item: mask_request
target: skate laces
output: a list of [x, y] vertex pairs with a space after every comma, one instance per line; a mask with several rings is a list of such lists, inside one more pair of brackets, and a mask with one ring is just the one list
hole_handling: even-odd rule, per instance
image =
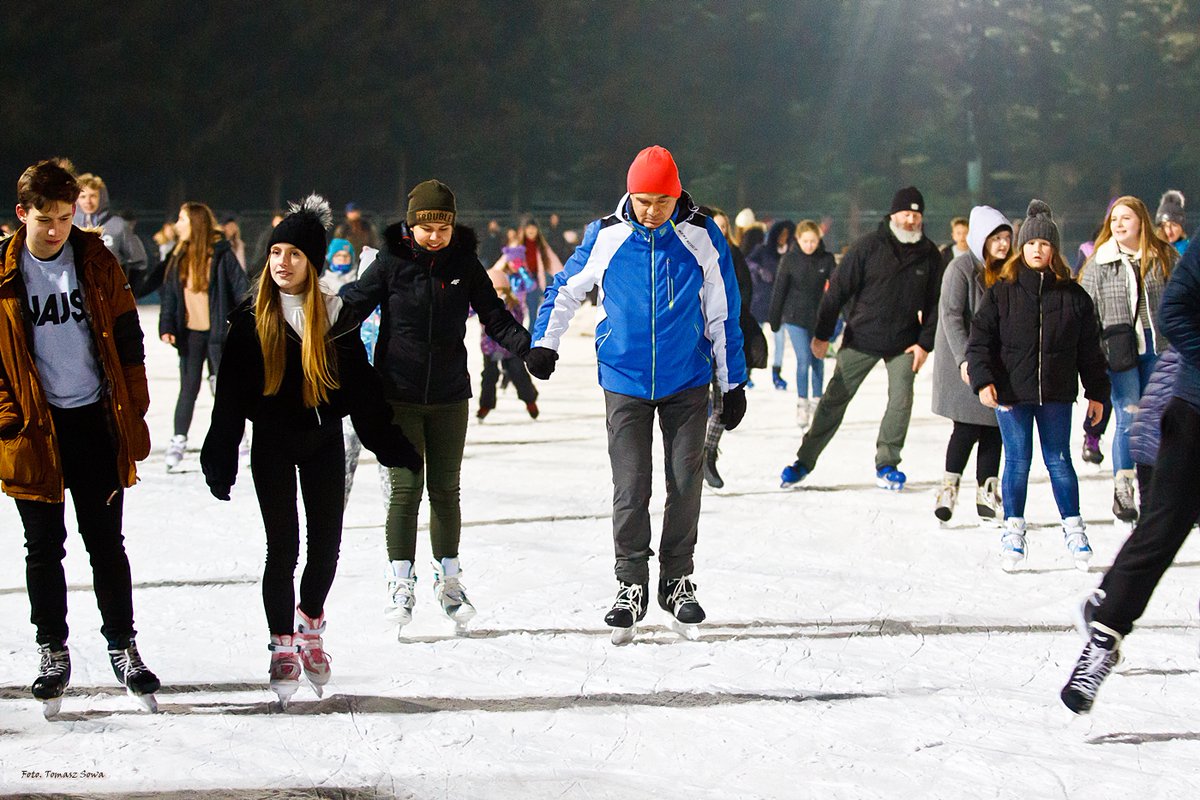
[[1115, 497], [1122, 507], [1131, 508], [1135, 505], [1133, 486], [1132, 482], [1127, 480], [1118, 480], [1115, 485]]
[[1119, 660], [1119, 652], [1116, 646], [1111, 650], [1103, 648], [1092, 640], [1089, 640], [1069, 681], [1070, 687], [1090, 697], [1094, 697], [1103, 682]]
[[1025, 550], [1026, 541], [1024, 533], [1013, 531], [1008, 531], [1003, 534], [1001, 538], [1002, 549], [1009, 551], [1023, 554]]
[[640, 614], [644, 603], [644, 593], [642, 584], [622, 584], [618, 592], [617, 598], [614, 604], [613, 610], [621, 609], [630, 611], [635, 617]]
[[121, 670], [124, 675], [132, 675], [147, 671], [148, 669], [142, 660], [135, 644], [131, 641], [126, 648], [109, 651], [113, 665]]
[[392, 604], [396, 606], [411, 606], [414, 601], [416, 577], [406, 578], [393, 577], [388, 580], [389, 586], [389, 591]]
[[52, 649], [50, 645], [41, 645], [39, 649], [40, 658], [39, 671], [41, 675], [54, 675], [65, 674], [69, 666], [69, 652], [65, 649], [56, 651]]
[[458, 575], [446, 576], [448, 575], [441, 575], [438, 580], [438, 591], [439, 595], [456, 603], [462, 604], [467, 602], [465, 593]]
[[682, 577], [676, 581], [667, 596], [667, 601], [673, 608], [677, 609], [683, 605], [690, 603], [698, 603], [695, 593], [696, 588], [689, 577]]

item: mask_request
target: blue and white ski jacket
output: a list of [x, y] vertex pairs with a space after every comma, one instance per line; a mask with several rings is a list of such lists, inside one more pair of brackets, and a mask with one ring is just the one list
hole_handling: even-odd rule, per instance
[[600, 384], [606, 391], [653, 400], [711, 383], [714, 371], [722, 393], [748, 380], [739, 323], [740, 297], [728, 244], [715, 223], [683, 192], [672, 219], [652, 231], [635, 221], [627, 193], [613, 214], [590, 223], [578, 248], [548, 289], [533, 331], [533, 346], [557, 350], [572, 317], [592, 288], [599, 285], [595, 339]]

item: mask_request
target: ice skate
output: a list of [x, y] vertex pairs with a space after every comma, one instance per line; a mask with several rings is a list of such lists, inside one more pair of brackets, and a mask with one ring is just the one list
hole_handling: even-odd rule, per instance
[[797, 460], [792, 464], [784, 468], [781, 473], [781, 488], [791, 488], [799, 484], [809, 473], [809, 469], [803, 465]]
[[1074, 562], [1076, 569], [1087, 572], [1088, 564], [1093, 554], [1085, 530], [1085, 526], [1081, 517], [1073, 516], [1064, 519], [1062, 525], [1065, 545]]
[[157, 711], [157, 703], [154, 694], [161, 686], [159, 679], [143, 662], [138, 651], [135, 641], [131, 638], [124, 648], [109, 648], [108, 652], [113, 670], [117, 678], [126, 688], [129, 695], [137, 701], [148, 712], [153, 713]]
[[1104, 456], [1100, 449], [1100, 444], [1099, 437], [1094, 435], [1085, 433], [1081, 455], [1083, 462], [1099, 465], [1104, 461]]
[[187, 443], [187, 437], [184, 435], [174, 435], [168, 443], [165, 454], [165, 463], [168, 472], [174, 471], [179, 465], [183, 459], [186, 451]]
[[299, 657], [300, 647], [293, 634], [273, 635], [267, 648], [272, 652], [269, 670], [270, 680], [270, 689], [275, 692], [282, 708], [286, 710], [291, 698], [298, 690], [300, 677], [302, 671]]
[[781, 377], [781, 367], [772, 367], [772, 379], [774, 386], [777, 390], [786, 391], [788, 387], [787, 381]]
[[988, 477], [981, 486], [977, 487], [976, 496], [976, 510], [981, 521], [997, 523], [1003, 519], [1003, 509], [1001, 497], [999, 491], [999, 482], [997, 477]]
[[796, 413], [796, 420], [797, 426], [806, 431], [810, 427], [811, 421], [811, 406], [810, 401], [806, 398], [800, 398], [797, 400]]
[[1120, 648], [1122, 637], [1114, 631], [1101, 624], [1093, 622], [1091, 626], [1091, 634], [1068, 681], [1059, 694], [1062, 701], [1074, 714], [1088, 714], [1101, 685], [1121, 659]]
[[695, 594], [696, 587], [689, 575], [678, 578], [659, 580], [657, 600], [661, 608], [672, 615], [671, 627], [678, 634], [688, 640], [696, 640], [699, 634], [698, 626], [707, 617]]
[[648, 584], [633, 584], [620, 581], [617, 596], [612, 609], [605, 615], [605, 623], [613, 628], [611, 640], [614, 645], [622, 645], [632, 641], [636, 633], [637, 624], [645, 617], [648, 603]]
[[385, 618], [398, 626], [397, 637], [402, 638], [403, 627], [412, 621], [412, 612], [415, 605], [415, 586], [417, 579], [413, 571], [412, 561], [398, 560], [389, 562], [387, 580], [388, 601], [384, 611]]
[[323, 690], [331, 676], [331, 660], [323, 648], [322, 635], [327, 627], [324, 614], [315, 619], [308, 616], [297, 606], [298, 625], [294, 640], [300, 647], [299, 656], [304, 675], [313, 689], [318, 698], [323, 697]]
[[476, 615], [476, 609], [470, 602], [461, 583], [461, 571], [458, 557], [441, 559], [441, 562], [433, 562], [434, 576], [434, 592], [440, 606], [449, 619], [455, 623], [457, 635], [466, 634], [468, 622]]
[[1005, 520], [1004, 530], [1001, 537], [1001, 549], [1000, 553], [1002, 569], [1007, 572], [1013, 572], [1018, 565], [1026, 559], [1027, 555], [1026, 528], [1025, 519], [1018, 517], [1011, 517]]
[[703, 476], [705, 482], [712, 488], [719, 489], [724, 487], [724, 482], [717, 469], [716, 465], [719, 452], [715, 447], [711, 448], [706, 447], [704, 453]]
[[1091, 635], [1091, 626], [1096, 612], [1105, 598], [1106, 594], [1103, 590], [1097, 588], [1088, 593], [1073, 609], [1073, 621], [1076, 629], [1083, 641], [1087, 642]]
[[935, 516], [942, 522], [948, 522], [952, 517], [957, 500], [961, 475], [953, 473], [945, 473], [942, 486], [938, 493], [935, 504]]
[[40, 658], [39, 673], [32, 685], [31, 690], [34, 698], [43, 702], [43, 714], [47, 720], [59, 714], [64, 693], [69, 684], [71, 673], [71, 665], [69, 651], [65, 644], [42, 644], [38, 649]]
[[891, 491], [902, 491], [906, 481], [906, 475], [894, 466], [883, 466], [877, 468], [876, 475], [876, 485], [880, 488]]
[[1134, 480], [1135, 474], [1133, 470], [1121, 470], [1114, 477], [1114, 491], [1113, 514], [1117, 519], [1130, 524], [1135, 523], [1138, 518], [1138, 510], [1134, 492]]

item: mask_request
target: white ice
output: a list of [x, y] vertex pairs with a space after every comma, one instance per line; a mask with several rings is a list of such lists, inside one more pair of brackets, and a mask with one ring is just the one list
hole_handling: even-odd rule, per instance
[[[931, 513], [950, 425], [929, 413], [932, 364], [921, 373], [904, 464], [911, 483], [901, 494], [873, 486], [873, 442], [886, 395], [881, 368], [865, 384], [838, 435], [803, 488], [782, 492], [777, 477], [798, 446], [793, 393], [774, 390], [760, 371], [745, 423], [721, 442], [725, 490], [705, 492], [695, 576], [709, 619], [696, 642], [681, 641], [655, 605], [635, 643], [617, 649], [602, 621], [615, 592], [611, 552], [611, 484], [587, 309], [577, 318], [552, 381], [540, 385], [542, 417], [532, 423], [510, 388], [485, 424], [471, 423], [463, 472], [463, 581], [479, 611], [469, 638], [458, 638], [434, 605], [427, 539], [421, 542], [416, 616], [402, 643], [384, 620], [384, 513], [374, 459], [365, 453], [347, 514], [340, 569], [326, 608], [334, 677], [320, 702], [304, 687], [284, 714], [269, 702], [267, 635], [258, 583], [265, 545], [251, 479], [244, 464], [230, 504], [210, 498], [197, 465], [212, 399], [202, 395], [182, 473], [167, 475], [163, 462], [177, 388], [176, 351], [156, 340], [157, 310], [145, 309], [155, 448], [126, 498], [125, 536], [133, 570], [139, 649], [163, 681], [159, 715], [146, 715], [118, 690], [107, 661], [85, 551], [73, 527], [66, 546], [74, 675], [58, 721], [46, 721], [28, 690], [38, 664], [24, 587], [22, 530], [12, 502], [0, 501], [0, 613], [6, 622], [0, 665], [0, 792], [219, 797], [656, 798], [1193, 797], [1200, 786], [1200, 676], [1197, 593], [1200, 545], [1191, 540], [1167, 574], [1089, 718], [1073, 718], [1056, 697], [1082, 646], [1070, 626], [1071, 603], [1094, 585], [1128, 533], [1112, 521], [1109, 467], [1079, 465], [1084, 514], [1096, 556], [1089, 574], [1075, 571], [1064, 548], [1046, 474], [1036, 463], [1030, 487], [1030, 559], [1015, 575], [1000, 571], [997, 530], [975, 525], [973, 461], [953, 523], [941, 528]], [[477, 326], [469, 332], [472, 371], [479, 372]], [[662, 476], [656, 478], [654, 525], [661, 521]]]

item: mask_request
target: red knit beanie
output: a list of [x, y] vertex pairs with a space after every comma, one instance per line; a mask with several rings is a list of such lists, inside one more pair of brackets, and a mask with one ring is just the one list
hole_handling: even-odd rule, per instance
[[677, 198], [681, 196], [682, 190], [678, 170], [670, 152], [663, 147], [655, 145], [646, 148], [637, 155], [629, 169], [627, 179], [627, 189], [630, 194], [641, 193], [666, 195]]

